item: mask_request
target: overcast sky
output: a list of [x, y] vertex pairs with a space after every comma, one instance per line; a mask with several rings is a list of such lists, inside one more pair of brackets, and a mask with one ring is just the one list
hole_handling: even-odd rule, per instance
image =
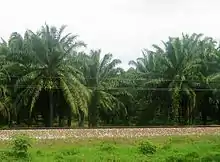
[[0, 18], [1, 22], [0, 29], [0, 36], [7, 40], [11, 32], [16, 31], [22, 33], [27, 29], [36, 30], [46, 22], [50, 25], [54, 25], [58, 27], [63, 24], [68, 25], [67, 32], [71, 32], [80, 35], [80, 39], [87, 43], [89, 49], [96, 49], [101, 48], [104, 53], [111, 53], [116, 57], [123, 61], [123, 66], [126, 67], [129, 60], [135, 59], [141, 56], [141, 50], [144, 48], [150, 48], [152, 44], [159, 44], [161, 40], [166, 40], [170, 36], [177, 36], [181, 34], [181, 32], [188, 33], [203, 33], [208, 36], [211, 36], [215, 38], [220, 38], [220, 21], [219, 17], [220, 13], [218, 0], [2, 0], [0, 8]]

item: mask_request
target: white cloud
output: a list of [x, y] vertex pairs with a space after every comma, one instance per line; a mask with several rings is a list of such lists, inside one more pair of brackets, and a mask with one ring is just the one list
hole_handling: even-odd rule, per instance
[[21, 0], [17, 1], [13, 0], [1, 1], [0, 16], [1, 23], [0, 30], [0, 36], [7, 38], [12, 31], [24, 32], [28, 28], [33, 30], [37, 29], [46, 22], [49, 24], [59, 26], [66, 23], [68, 27], [67, 31], [72, 33], [79, 34], [81, 39], [87, 43], [89, 48], [101, 48], [103, 52], [107, 53], [110, 52], [123, 61], [125, 67], [127, 67], [127, 62], [132, 59], [135, 59], [141, 55], [141, 49], [146, 48], [150, 48], [151, 44], [158, 44], [162, 40], [166, 39], [170, 36], [175, 36], [180, 35], [182, 32], [193, 33], [191, 32], [204, 33], [209, 36], [220, 38], [220, 24], [218, 18], [220, 11], [218, 7], [220, 3], [216, 0], [130, 0], [49, 0], [45, 1], [41, 0]]

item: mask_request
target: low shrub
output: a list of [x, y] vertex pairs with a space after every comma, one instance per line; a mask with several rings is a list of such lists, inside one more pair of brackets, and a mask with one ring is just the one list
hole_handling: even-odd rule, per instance
[[29, 152], [28, 151], [31, 146], [31, 138], [27, 137], [29, 136], [24, 135], [21, 135], [13, 137], [12, 142], [12, 151], [13, 155], [17, 157], [18, 158], [27, 158], [29, 156]]
[[161, 149], [167, 150], [171, 148], [172, 146], [172, 138], [169, 138], [169, 139], [165, 141], [166, 142], [162, 145]]
[[139, 143], [138, 147], [138, 151], [143, 154], [146, 155], [150, 154], [154, 154], [157, 150], [157, 149], [156, 145], [155, 145], [148, 141], [143, 141]]
[[102, 144], [101, 144], [99, 149], [102, 151], [110, 152], [114, 152], [112, 151], [116, 150], [116, 148], [117, 148], [115, 144], [110, 143], [102, 142]]
[[184, 157], [176, 155], [173, 155], [169, 156], [166, 160], [166, 162], [186, 162]]
[[199, 153], [195, 152], [190, 152], [186, 154], [185, 157], [187, 159], [196, 159], [200, 157]]
[[207, 155], [201, 158], [201, 162], [205, 162], [209, 161], [214, 162], [219, 162], [220, 160], [220, 154], [218, 153], [214, 154]]
[[75, 155], [79, 153], [79, 150], [75, 149], [77, 148], [73, 148], [71, 149], [67, 149], [62, 151], [61, 154], [65, 156], [71, 156]]

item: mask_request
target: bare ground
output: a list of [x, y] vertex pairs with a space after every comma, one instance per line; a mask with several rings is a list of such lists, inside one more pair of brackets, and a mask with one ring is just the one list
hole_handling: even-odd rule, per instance
[[28, 135], [28, 136], [40, 139], [53, 139], [74, 138], [96, 138], [115, 137], [119, 137], [132, 138], [136, 137], [155, 136], [167, 136], [174, 135], [172, 136], [183, 135], [220, 135], [220, 127], [193, 127], [191, 128], [125, 128], [103, 129], [54, 129], [22, 130], [1, 130], [0, 133], [0, 140], [7, 140], [11, 138], [12, 136], [22, 134]]

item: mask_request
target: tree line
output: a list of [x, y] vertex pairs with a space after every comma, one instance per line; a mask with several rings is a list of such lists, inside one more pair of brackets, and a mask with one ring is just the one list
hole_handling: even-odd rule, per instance
[[133, 125], [137, 126], [150, 125], [175, 125], [202, 124], [213, 123], [218, 124], [220, 121], [219, 97], [220, 62], [220, 51], [219, 44], [213, 38], [204, 36], [201, 34], [184, 34], [180, 37], [169, 37], [168, 41], [162, 42], [164, 46], [152, 45], [154, 50], [142, 49], [142, 57], [129, 61], [130, 68], [126, 70], [120, 67], [121, 60], [113, 58], [112, 54], [101, 54], [101, 50], [92, 50], [88, 53], [78, 50], [87, 47], [83, 41], [78, 40], [78, 36], [71, 33], [64, 34], [65, 27], [64, 25], [59, 28], [52, 26], [44, 25], [36, 32], [27, 29], [23, 36], [16, 32], [12, 33], [8, 41], [2, 39], [0, 47], [0, 124], [10, 126], [45, 126], [50, 127], [57, 126], [61, 127], [66, 126], [70, 127], [73, 123], [80, 127], [87, 125], [90, 127], [96, 127], [101, 125], [114, 126], [129, 126]]

